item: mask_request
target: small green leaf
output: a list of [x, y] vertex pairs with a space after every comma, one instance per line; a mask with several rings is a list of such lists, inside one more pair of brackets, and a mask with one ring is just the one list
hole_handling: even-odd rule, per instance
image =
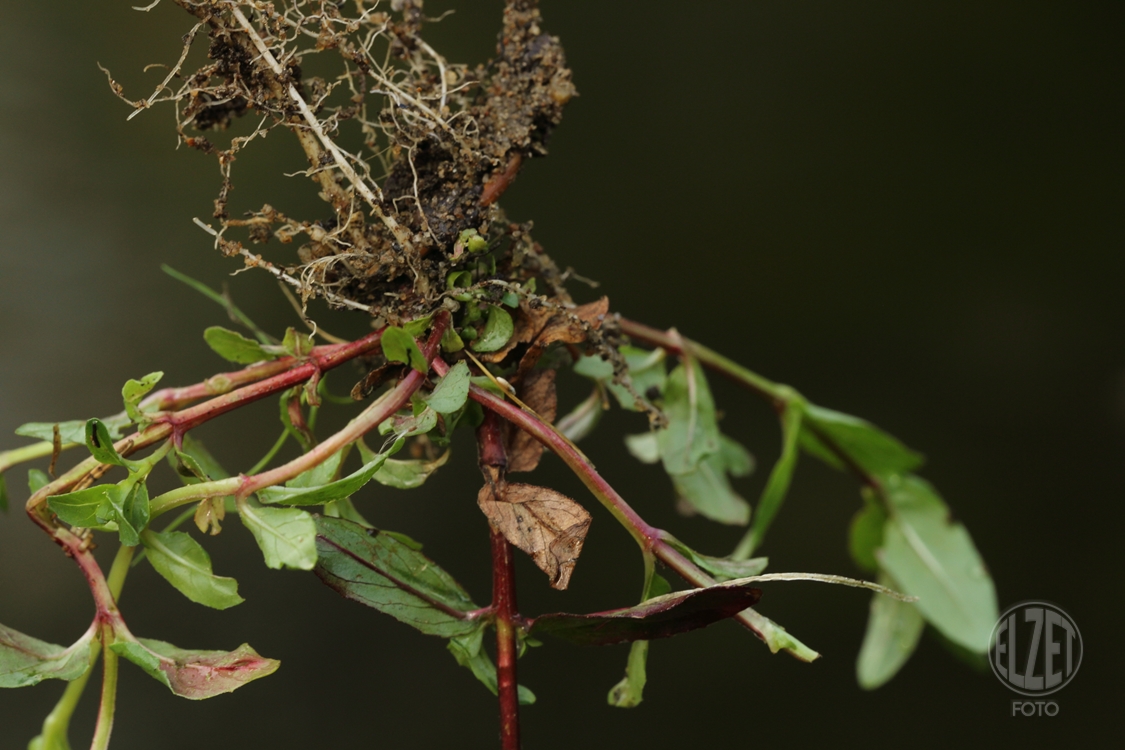
[[649, 642], [645, 640], [632, 642], [628, 658], [625, 676], [610, 691], [607, 697], [609, 705], [622, 708], [628, 708], [635, 707], [643, 701], [643, 691], [647, 681], [647, 673], [646, 666], [649, 647]]
[[227, 361], [246, 365], [266, 360], [275, 359], [278, 355], [266, 351], [259, 342], [249, 339], [234, 331], [217, 326], [212, 326], [204, 330], [204, 338], [209, 347], [216, 353]]
[[46, 679], [74, 680], [86, 672], [90, 665], [90, 646], [96, 630], [92, 627], [75, 643], [68, 647], [48, 643], [26, 635], [0, 624], [0, 688], [16, 688], [34, 685]]
[[410, 365], [414, 369], [424, 373], [428, 371], [428, 362], [418, 346], [414, 337], [401, 328], [389, 326], [382, 333], [381, 344], [384, 355], [389, 362], [399, 362]]
[[409, 335], [415, 338], [421, 337], [430, 327], [432, 323], [433, 315], [433, 314], [404, 323], [403, 328]]
[[[282, 342], [278, 348], [278, 353], [282, 353], [300, 359], [306, 358], [312, 350], [314, 345], [314, 338], [312, 334], [306, 334], [298, 332], [294, 327], [287, 328]], [[274, 351], [275, 347], [270, 347], [267, 351]]]
[[[857, 681], [862, 688], [869, 690], [877, 688], [891, 679], [909, 659], [916, 647], [924, 627], [924, 620], [916, 605], [876, 593], [872, 597], [868, 622], [864, 640], [856, 662]], [[881, 585], [894, 589], [901, 587], [891, 578], [883, 573], [878, 580]]]
[[873, 493], [864, 487], [863, 494], [866, 506], [854, 516], [849, 531], [849, 549], [853, 559], [860, 568], [875, 573], [879, 566], [875, 551], [883, 545], [884, 531], [887, 520], [887, 515], [879, 504]]
[[441, 341], [441, 346], [442, 350], [448, 353], [452, 353], [460, 351], [464, 348], [464, 341], [451, 326], [443, 334]]
[[369, 530], [345, 520], [321, 517], [316, 519], [318, 560], [315, 573], [329, 586], [345, 597], [364, 604], [414, 627], [426, 634], [447, 637], [469, 635], [480, 623], [467, 618], [465, 614], [478, 608], [461, 586], [447, 573], [426, 556], [393, 537], [375, 530]]
[[660, 444], [657, 431], [638, 434], [627, 435], [624, 440], [629, 453], [635, 458], [644, 463], [654, 464], [660, 461]]
[[467, 400], [470, 386], [470, 373], [467, 365], [463, 361], [455, 364], [439, 382], [430, 395], [424, 399], [433, 410], [442, 414], [450, 414], [462, 408]]
[[127, 466], [128, 464], [117, 452], [114, 446], [113, 441], [106, 426], [99, 420], [95, 418], [87, 421], [85, 431], [85, 442], [88, 449], [95, 459], [104, 464]]
[[189, 434], [184, 435], [180, 452], [189, 456], [195, 461], [197, 465], [210, 480], [228, 478], [230, 475], [217, 461], [200, 440]]
[[703, 459], [694, 471], [670, 475], [678, 496], [695, 510], [708, 519], [721, 523], [732, 525], [746, 525], [750, 518], [750, 507], [746, 500], [733, 490], [726, 475], [726, 467], [721, 454], [716, 453]]
[[488, 306], [488, 316], [484, 328], [479, 337], [471, 343], [470, 347], [473, 351], [484, 353], [500, 350], [510, 339], [514, 330], [513, 321], [509, 313], [500, 307], [493, 305]]
[[350, 446], [345, 446], [344, 448], [334, 453], [321, 463], [289, 480], [285, 483], [286, 487], [305, 489], [319, 487], [330, 483], [337, 474], [339, 470], [346, 452]]
[[262, 657], [245, 643], [233, 652], [193, 650], [181, 649], [169, 643], [148, 639], [129, 639], [110, 644], [110, 648], [122, 657], [138, 665], [148, 674], [168, 687], [176, 695], [194, 700], [204, 699], [231, 692], [249, 682], [272, 674], [281, 665], [278, 661]]
[[262, 503], [308, 506], [313, 505], [322, 505], [331, 501], [348, 497], [367, 484], [382, 467], [387, 458], [399, 449], [402, 443], [401, 438], [387, 452], [378, 454], [357, 471], [339, 480], [318, 486], [308, 487], [271, 487], [260, 490], [258, 496]]
[[127, 480], [120, 485], [110, 487], [107, 496], [115, 512], [114, 519], [117, 523], [121, 543], [126, 546], [137, 546], [140, 542], [139, 534], [146, 528], [150, 517], [150, 506], [146, 483], [142, 481], [131, 483]]
[[422, 485], [429, 476], [448, 461], [450, 454], [448, 450], [437, 459], [433, 461], [417, 460], [401, 460], [387, 459], [380, 470], [374, 475], [374, 479], [382, 485], [394, 487], [400, 489], [412, 489]]
[[147, 530], [140, 534], [140, 540], [147, 552], [146, 557], [159, 574], [190, 600], [220, 610], [234, 606], [244, 601], [237, 593], [237, 581], [232, 578], [213, 575], [210, 558], [202, 546], [186, 533], [174, 531], [162, 533]]
[[697, 552], [671, 535], [665, 534], [664, 539], [668, 544], [718, 580], [723, 581], [759, 575], [768, 567], [768, 558], [762, 557], [740, 560], [708, 556]]
[[[467, 635], [450, 638], [446, 646], [460, 665], [469, 668], [475, 677], [495, 695], [498, 694], [498, 683], [495, 665], [482, 647], [483, 636], [486, 629], [485, 623], [481, 623], [475, 630]], [[524, 686], [518, 685], [518, 700], [521, 705], [530, 705], [536, 701], [534, 694]]]
[[727, 472], [734, 477], [746, 477], [753, 473], [755, 466], [754, 458], [747, 449], [735, 440], [720, 433], [720, 453]]
[[832, 441], [850, 460], [869, 474], [879, 476], [910, 472], [923, 463], [923, 457], [905, 446], [895, 438], [863, 420], [846, 414], [806, 404], [800, 439], [801, 445], [806, 451], [838, 469], [845, 466], [839, 455], [825, 443], [825, 438]]
[[664, 412], [668, 419], [668, 426], [657, 433], [661, 455], [666, 471], [671, 475], [689, 474], [697, 469], [705, 458], [720, 451], [719, 435], [713, 399], [702, 369], [697, 362], [692, 361], [689, 367], [682, 364], [673, 369], [668, 378], [664, 394]]
[[126, 413], [133, 422], [140, 424], [147, 419], [145, 414], [140, 410], [139, 405], [144, 396], [158, 383], [163, 376], [163, 372], [158, 371], [150, 373], [139, 380], [129, 379], [122, 389], [122, 396]]
[[79, 491], [52, 496], [47, 499], [48, 506], [64, 522], [75, 527], [113, 531], [117, 529], [115, 514], [108, 496], [111, 489], [115, 489], [114, 485], [96, 485]]
[[882, 569], [901, 585], [906, 593], [919, 597], [917, 607], [925, 618], [952, 641], [976, 653], [985, 653], [989, 647], [992, 628], [998, 617], [996, 593], [990, 576], [965, 527], [951, 519], [949, 509], [929, 484], [916, 477], [891, 477], [884, 482], [890, 506], [890, 517], [886, 525], [883, 546], [876, 554]]
[[[82, 444], [85, 440], [86, 420], [77, 420], [58, 423], [61, 442], [65, 445]], [[17, 435], [39, 439], [49, 442], [54, 442], [54, 427], [56, 423], [31, 422], [22, 425], [14, 431]]]
[[37, 492], [51, 482], [50, 477], [44, 472], [38, 469], [29, 469], [28, 474], [28, 481], [29, 491], [33, 494]]
[[238, 503], [239, 517], [243, 524], [254, 536], [269, 568], [278, 569], [283, 567], [305, 570], [312, 570], [317, 561], [316, 538], [316, 526], [311, 515], [297, 508], [276, 508], [262, 507], [247, 499]]

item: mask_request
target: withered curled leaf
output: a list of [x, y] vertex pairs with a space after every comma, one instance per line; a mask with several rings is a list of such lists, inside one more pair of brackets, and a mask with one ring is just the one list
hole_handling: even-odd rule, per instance
[[[557, 415], [557, 398], [555, 386], [557, 370], [531, 370], [524, 377], [519, 386], [519, 398], [547, 424], [553, 424]], [[528, 433], [512, 425], [510, 429], [507, 450], [509, 472], [528, 472], [536, 469], [545, 447]]]
[[478, 495], [478, 505], [494, 527], [502, 533], [509, 542], [531, 556], [537, 566], [551, 578], [551, 587], [561, 590], [566, 589], [580, 553], [591, 522], [591, 515], [577, 502], [551, 489], [519, 483], [496, 482], [484, 485]]

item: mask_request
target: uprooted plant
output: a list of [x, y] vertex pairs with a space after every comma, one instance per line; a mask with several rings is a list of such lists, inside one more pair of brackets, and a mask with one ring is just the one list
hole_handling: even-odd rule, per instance
[[[110, 76], [111, 88], [139, 113], [162, 101], [172, 104], [181, 143], [217, 157], [223, 181], [211, 224], [197, 220], [223, 254], [268, 272], [296, 291], [303, 319], [310, 299], [368, 314], [375, 332], [357, 340], [315, 344], [316, 335], [289, 329], [279, 341], [256, 327], [229, 299], [168, 269], [225, 306], [253, 337], [215, 326], [203, 334], [217, 354], [243, 367], [190, 386], [155, 390], [160, 372], [124, 384], [124, 412], [104, 419], [23, 425], [17, 432], [40, 441], [0, 454], [0, 473], [20, 462], [50, 457], [50, 474], [32, 468], [27, 513], [79, 566], [95, 599], [96, 617], [84, 636], [66, 648], [0, 626], [0, 686], [17, 687], [53, 678], [71, 681], [32, 748], [66, 748], [68, 720], [99, 657], [103, 683], [93, 748], [107, 747], [113, 722], [117, 669], [122, 656], [185, 698], [208, 698], [274, 672], [279, 664], [244, 645], [232, 652], [188, 650], [132, 635], [117, 604], [128, 570], [141, 556], [188, 599], [219, 610], [241, 603], [235, 579], [214, 575], [205, 548], [180, 526], [191, 520], [202, 534], [219, 534], [230, 513], [252, 532], [269, 567], [311, 570], [340, 594], [445, 640], [454, 657], [500, 698], [502, 747], [519, 747], [518, 705], [535, 699], [516, 679], [516, 658], [546, 635], [581, 644], [632, 643], [624, 677], [608, 694], [613, 706], [635, 706], [641, 701], [649, 642], [733, 617], [771, 648], [810, 662], [819, 655], [755, 608], [765, 581], [818, 580], [875, 590], [857, 669], [860, 684], [870, 688], [889, 680], [911, 654], [926, 621], [955, 646], [983, 654], [997, 607], [992, 583], [969, 536], [928, 483], [912, 474], [922, 457], [861, 419], [822, 408], [674, 331], [658, 331], [611, 312], [607, 298], [577, 306], [564, 288], [568, 278], [531, 237], [531, 226], [508, 222], [497, 202], [529, 159], [545, 154], [547, 138], [575, 91], [559, 40], [543, 32], [535, 0], [507, 1], [495, 59], [475, 69], [449, 63], [422, 38], [422, 0], [340, 3], [317, 0], [174, 0], [196, 19], [179, 58], [150, 97], [133, 102]], [[357, 507], [369, 482], [414, 489], [445, 463], [458, 427], [474, 430], [483, 480], [476, 500], [490, 528], [493, 570], [492, 602], [482, 607], [407, 536], [373, 527]], [[602, 613], [523, 615], [516, 606], [512, 547], [529, 555], [557, 590], [569, 586], [592, 518], [583, 504], [554, 490], [509, 479], [535, 469], [545, 448], [558, 456], [638, 543], [644, 570], [639, 603]], [[801, 451], [858, 478], [864, 502], [848, 534], [851, 553], [877, 584], [825, 574], [764, 573], [767, 558], [755, 556], [782, 504]], [[729, 556], [706, 556], [643, 520], [576, 446], [613, 402], [647, 417], [649, 430], [625, 439], [636, 459], [663, 466], [683, 507], [720, 523], [749, 526]], [[279, 127], [297, 138], [327, 214], [303, 220], [266, 206], [235, 219], [227, 212], [234, 162], [241, 149]], [[721, 431], [705, 372], [723, 374], [773, 405], [780, 420], [782, 450], [753, 509], [730, 485], [753, 467], [748, 451]], [[283, 434], [259, 464], [232, 477], [190, 432], [194, 427], [267, 396], [280, 399]], [[591, 395], [559, 419], [555, 378], [567, 368], [591, 381]], [[370, 401], [342, 430], [317, 437], [315, 416], [323, 406]], [[347, 362], [363, 362], [366, 374], [346, 398], [331, 395], [328, 372]], [[91, 556], [96, 532], [116, 535], [121, 545], [107, 576]], [[165, 461], [185, 486], [151, 497], [146, 479]], [[255, 243], [304, 241], [296, 252], [267, 258], [246, 248], [237, 236]], [[60, 452], [85, 445], [91, 456], [55, 477]], [[216, 135], [244, 116], [257, 123], [251, 132], [218, 145]], [[338, 66], [331, 80], [303, 74], [316, 55]], [[183, 69], [195, 44], [207, 38], [207, 62], [193, 72]], [[274, 466], [274, 457], [288, 439], [301, 445], [300, 457]], [[685, 580], [690, 588], [674, 590], [660, 566]], [[484, 644], [488, 630], [495, 630], [494, 658]], [[101, 480], [111, 469], [126, 476], [112, 483]]]

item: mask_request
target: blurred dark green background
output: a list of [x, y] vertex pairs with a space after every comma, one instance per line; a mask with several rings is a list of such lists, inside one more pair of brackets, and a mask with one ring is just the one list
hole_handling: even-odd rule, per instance
[[[1125, 265], [1122, 261], [1122, 3], [544, 2], [546, 28], [564, 39], [579, 90], [545, 160], [530, 164], [503, 202], [513, 218], [536, 220], [536, 236], [560, 262], [600, 281], [615, 309], [657, 326], [674, 326], [824, 404], [868, 418], [929, 455], [925, 471], [971, 531], [996, 580], [1001, 606], [1032, 598], [1052, 600], [1076, 619], [1087, 655], [1055, 718], [1010, 718], [1010, 694], [991, 674], [973, 672], [928, 636], [902, 674], [881, 691], [859, 691], [852, 670], [867, 616], [867, 594], [813, 584], [773, 584], [760, 608], [825, 655], [813, 666], [775, 655], [731, 622], [653, 646], [645, 704], [632, 711], [609, 709], [604, 694], [623, 672], [626, 647], [585, 650], [552, 642], [521, 660], [521, 677], [540, 697], [524, 714], [526, 748], [798, 746], [836, 742], [933, 747], [1062, 742], [1108, 729], [1124, 666], [1118, 629], [1125, 432]], [[214, 158], [175, 147], [171, 111], [157, 108], [125, 123], [129, 109], [111, 96], [96, 63], [107, 65], [135, 99], [147, 95], [163, 73], [140, 71], [145, 62], [174, 62], [190, 20], [168, 1], [148, 15], [104, 0], [87, 3], [5, 3], [0, 44], [0, 430], [4, 447], [23, 443], [10, 432], [24, 421], [82, 418], [116, 412], [123, 380], [162, 368], [170, 385], [194, 382], [224, 367], [200, 339], [203, 326], [224, 323], [221, 310], [159, 272], [162, 261], [217, 286], [226, 282], [251, 316], [276, 331], [294, 317], [265, 274], [239, 275], [189, 220], [208, 216], [219, 181]], [[130, 576], [122, 606], [134, 633], [196, 648], [232, 648], [245, 641], [284, 664], [278, 673], [235, 694], [196, 704], [176, 698], [131, 666], [124, 667], [114, 748], [495, 747], [495, 703], [439, 642], [336, 596], [309, 574], [265, 571], [249, 534], [234, 520], [209, 545], [218, 573], [237, 576], [247, 603], [221, 613], [191, 605], [145, 565]], [[471, 444], [462, 444], [452, 464], [420, 491], [373, 490], [361, 504], [378, 525], [411, 533], [483, 602], [489, 589], [486, 525], [473, 503], [478, 483]], [[53, 642], [69, 642], [84, 630], [93, 609], [78, 571], [15, 508], [0, 518], [0, 622]], [[774, 569], [858, 574], [845, 549], [846, 524], [861, 504], [853, 481], [806, 461], [765, 549]], [[607, 514], [595, 508], [595, 522], [570, 591], [558, 594], [522, 560], [520, 597], [527, 612], [602, 609], [634, 601], [642, 574], [634, 547]], [[726, 552], [739, 533], [675, 515], [666, 477], [627, 458], [619, 435], [644, 428], [635, 416], [617, 414], [583, 447], [637, 509], [703, 551]], [[308, 215], [317, 211], [309, 184], [280, 175], [305, 166], [280, 130], [235, 163], [235, 208], [272, 204]], [[276, 406], [265, 403], [200, 430], [205, 441], [234, 470], [247, 468], [277, 436]], [[451, 60], [481, 61], [492, 50], [501, 2], [466, 0], [429, 37]], [[726, 427], [767, 465], [777, 454], [777, 427], [768, 408], [716, 381]], [[63, 688], [51, 682], [0, 694], [0, 749], [24, 747]], [[328, 331], [358, 336], [365, 320], [313, 310]], [[93, 724], [94, 685], [71, 730], [76, 748], [87, 743]], [[549, 458], [541, 480], [583, 499], [582, 487]], [[752, 498], [764, 479], [761, 471], [738, 486]], [[266, 256], [287, 259], [294, 248], [274, 244]], [[352, 384], [350, 370], [334, 380], [338, 392]], [[9, 477], [20, 501], [24, 471]], [[426, 3], [434, 16], [452, 3]]]

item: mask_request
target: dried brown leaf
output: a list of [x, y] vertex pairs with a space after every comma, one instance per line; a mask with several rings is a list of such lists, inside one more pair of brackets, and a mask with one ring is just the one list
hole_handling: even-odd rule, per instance
[[573, 309], [554, 313], [539, 332], [522, 358], [519, 367], [519, 373], [527, 372], [537, 361], [547, 347], [553, 343], [577, 344], [586, 341], [589, 329], [596, 330], [600, 327], [609, 308], [608, 297], [603, 297], [598, 300]]
[[550, 578], [552, 587], [561, 590], [567, 588], [591, 522], [591, 515], [577, 502], [551, 489], [518, 483], [485, 484], [478, 496], [478, 504], [492, 525], [503, 534], [510, 543], [527, 553]]
[[[547, 424], [553, 424], [557, 414], [557, 398], [555, 386], [557, 372], [553, 370], [531, 370], [524, 377], [519, 387], [519, 398]], [[528, 472], [536, 469], [544, 449], [543, 445], [525, 431], [511, 425], [507, 449], [509, 472]]]

